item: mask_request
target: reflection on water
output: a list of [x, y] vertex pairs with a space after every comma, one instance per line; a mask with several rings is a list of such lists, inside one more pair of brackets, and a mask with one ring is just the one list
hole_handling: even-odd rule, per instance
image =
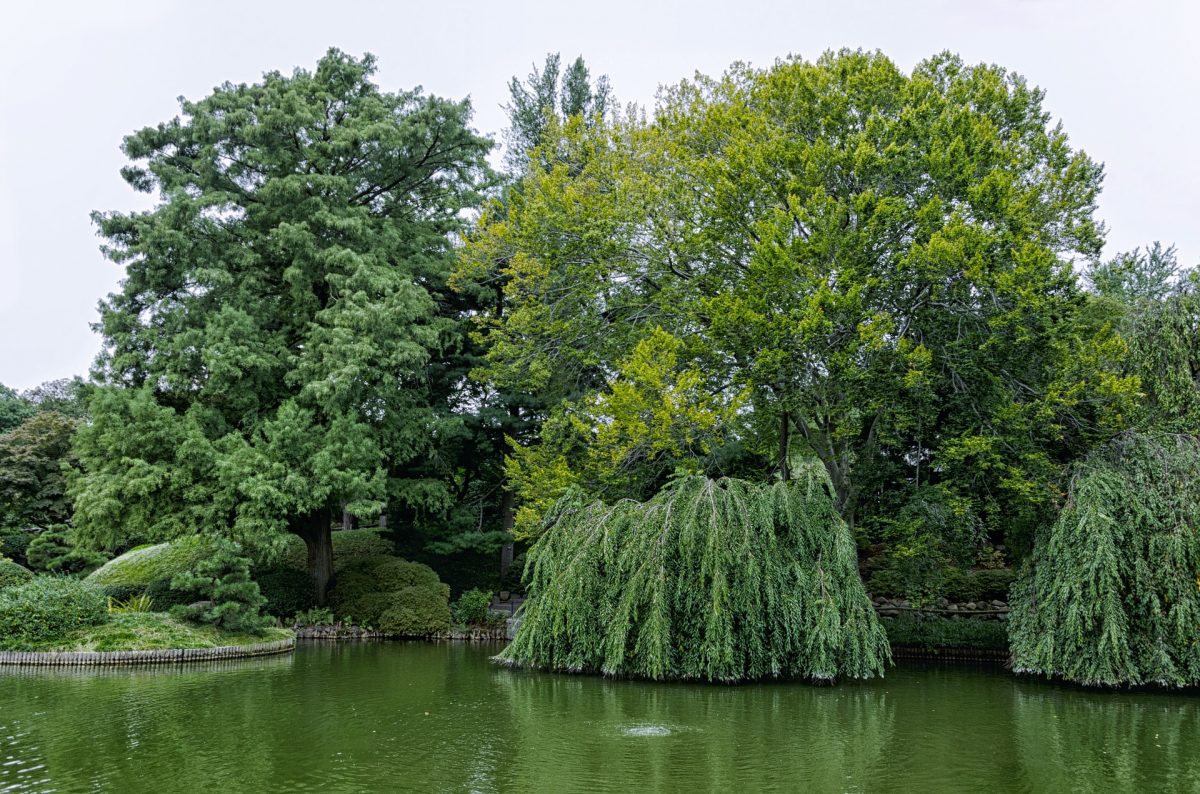
[[1094, 693], [1019, 679], [995, 669], [901, 667], [880, 681], [819, 688], [801, 684], [767, 684], [736, 687], [648, 683], [533, 673], [493, 666], [486, 657], [497, 649], [459, 644], [304, 645], [293, 655], [177, 668], [0, 670], [0, 791], [482, 791], [923, 791], [1200, 791], [1200, 699], [1190, 694]]

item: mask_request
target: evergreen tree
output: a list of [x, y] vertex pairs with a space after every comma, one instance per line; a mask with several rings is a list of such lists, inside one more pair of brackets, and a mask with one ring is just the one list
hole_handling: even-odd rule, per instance
[[323, 601], [332, 569], [331, 524], [344, 505], [355, 515], [373, 516], [386, 505], [436, 511], [452, 500], [446, 481], [428, 476], [423, 464], [462, 421], [447, 410], [429, 367], [462, 338], [447, 287], [453, 238], [487, 173], [484, 157], [492, 144], [469, 128], [471, 106], [410, 91], [387, 93], [371, 82], [376, 60], [330, 51], [312, 72], [268, 73], [259, 84], [222, 85], [202, 101], [182, 101], [182, 116], [126, 137], [123, 150], [134, 162], [122, 175], [137, 190], [158, 193], [159, 202], [150, 212], [95, 214], [109, 256], [127, 269], [121, 290], [102, 303], [100, 325], [106, 344], [94, 372], [103, 385], [91, 399], [92, 423], [80, 431], [78, 450], [86, 472], [73, 483], [78, 531], [98, 542], [116, 543], [124, 536], [147, 540], [206, 530], [265, 543], [289, 530], [306, 540], [317, 596]]
[[180, 597], [193, 603], [175, 605], [171, 610], [172, 616], [195, 622], [218, 627], [226, 631], [249, 634], [258, 634], [271, 623], [271, 618], [260, 611], [268, 601], [261, 593], [258, 584], [251, 579], [248, 560], [240, 545], [225, 538], [217, 537], [210, 540], [209, 553], [190, 570], [172, 578], [171, 589], [178, 592]]

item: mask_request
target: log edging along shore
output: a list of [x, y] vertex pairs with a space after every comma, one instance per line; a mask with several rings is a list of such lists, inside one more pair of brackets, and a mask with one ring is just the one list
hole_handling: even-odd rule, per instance
[[182, 649], [134, 650], [99, 652], [57, 651], [40, 652], [0, 651], [0, 665], [79, 666], [127, 665], [134, 664], [167, 664], [232, 659], [279, 654], [293, 651], [295, 647], [295, 637], [275, 641], [245, 645]]
[[893, 659], [943, 661], [984, 662], [991, 663], [1008, 664], [1011, 654], [1008, 649], [998, 649], [963, 647], [939, 647], [899, 646], [893, 645], [891, 649]]

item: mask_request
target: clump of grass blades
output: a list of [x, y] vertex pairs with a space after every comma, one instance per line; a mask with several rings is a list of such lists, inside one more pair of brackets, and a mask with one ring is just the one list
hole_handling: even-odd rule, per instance
[[555, 670], [662, 679], [685, 679], [728, 682], [769, 678], [802, 678], [827, 681], [842, 677], [864, 678], [880, 675], [891, 657], [886, 637], [858, 575], [853, 537], [835, 509], [832, 489], [823, 467], [815, 463], [801, 468], [795, 481], [770, 485], [698, 476], [679, 478], [645, 504], [626, 500], [612, 505], [587, 500], [579, 490], [566, 494], [546, 516], [546, 532], [529, 552], [526, 574], [528, 596], [519, 633], [497, 659], [503, 663]]

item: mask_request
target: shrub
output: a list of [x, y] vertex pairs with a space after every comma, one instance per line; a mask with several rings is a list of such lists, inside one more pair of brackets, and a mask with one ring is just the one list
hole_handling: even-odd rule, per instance
[[18, 528], [8, 528], [0, 530], [0, 556], [5, 556], [20, 564], [27, 564], [26, 551], [34, 536], [33, 532]]
[[265, 611], [274, 616], [287, 617], [311, 608], [315, 603], [315, 590], [312, 579], [307, 572], [288, 567], [278, 565], [253, 574], [253, 578], [258, 584], [261, 592], [266, 601]]
[[58, 527], [45, 530], [31, 540], [25, 553], [29, 565], [33, 570], [64, 575], [80, 575], [85, 574], [103, 565], [107, 558], [105, 554], [81, 548], [75, 545], [65, 528]]
[[145, 590], [145, 594], [152, 599], [155, 611], [166, 612], [177, 606], [190, 604], [193, 600], [187, 592], [173, 589], [171, 585], [172, 580], [160, 579], [150, 584]]
[[0, 647], [15, 649], [64, 638], [73, 631], [102, 624], [108, 619], [106, 598], [98, 587], [73, 579], [62, 577], [37, 577], [23, 584], [0, 591]]
[[444, 585], [439, 587], [409, 586], [386, 595], [387, 607], [379, 617], [376, 628], [383, 633], [397, 636], [424, 637], [448, 631], [451, 624], [451, 613], [448, 603], [448, 588]]
[[116, 601], [125, 601], [129, 599], [140, 595], [147, 594], [148, 587], [140, 585], [105, 585], [100, 587], [106, 597]]
[[0, 559], [0, 590], [2, 590], [19, 585], [29, 581], [33, 578], [33, 573], [22, 566], [10, 560], [4, 559]]
[[172, 589], [185, 593], [200, 603], [174, 606], [170, 611], [173, 617], [213, 626], [233, 633], [259, 634], [271, 624], [271, 619], [260, 612], [266, 601], [249, 572], [249, 561], [243, 554], [241, 545], [220, 536], [209, 539], [210, 553], [191, 570], [175, 577], [171, 584]]
[[382, 613], [390, 607], [389, 599], [390, 593], [368, 592], [361, 594], [350, 600], [339, 601], [337, 605], [337, 615], [345, 620], [351, 620], [359, 626], [373, 628], [377, 626]]
[[905, 615], [894, 618], [885, 618], [881, 621], [887, 633], [890, 644], [894, 647], [908, 647], [928, 649], [947, 648], [973, 648], [995, 650], [1007, 649], [1007, 635], [1005, 625], [999, 621], [914, 615]]
[[314, 608], [298, 612], [294, 615], [293, 624], [299, 626], [325, 626], [334, 624], [335, 620], [334, 613], [329, 608]]
[[376, 560], [361, 569], [374, 581], [376, 590], [387, 592], [397, 591], [407, 587], [420, 587], [435, 588], [441, 584], [439, 577], [430, 566], [393, 557]]
[[989, 569], [966, 572], [953, 569], [948, 571], [942, 589], [943, 595], [951, 601], [964, 602], [999, 599], [1007, 601], [1009, 588], [1017, 573], [1011, 569]]
[[455, 622], [464, 625], [489, 625], [489, 609], [492, 599], [492, 594], [478, 589], [472, 589], [461, 594], [454, 604], [451, 611]]
[[[388, 557], [394, 555], [394, 545], [381, 535], [379, 529], [335, 530], [332, 534], [333, 551], [335, 567], [338, 572], [347, 570], [382, 557]], [[281, 566], [307, 571], [307, 551], [303, 540], [295, 535], [288, 535], [285, 540], [281, 551], [270, 562], [270, 567]]]

